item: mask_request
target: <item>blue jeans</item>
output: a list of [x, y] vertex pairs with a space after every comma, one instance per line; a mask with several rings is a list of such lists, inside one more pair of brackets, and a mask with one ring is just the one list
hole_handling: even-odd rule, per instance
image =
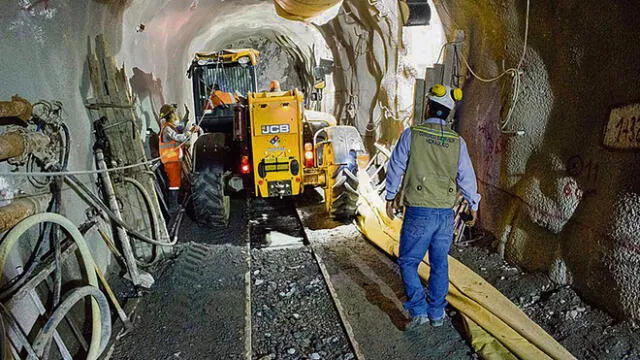
[[[444, 309], [447, 303], [445, 299], [448, 292], [448, 252], [452, 242], [454, 222], [454, 213], [452, 209], [442, 209], [418, 207], [406, 207], [400, 242], [400, 255], [398, 261], [408, 300], [404, 306], [411, 316], [428, 315], [430, 319], [441, 319], [444, 315]], [[425, 291], [417, 271], [418, 266], [428, 251], [429, 257], [429, 263], [431, 267], [428, 283], [428, 297], [425, 297]]]

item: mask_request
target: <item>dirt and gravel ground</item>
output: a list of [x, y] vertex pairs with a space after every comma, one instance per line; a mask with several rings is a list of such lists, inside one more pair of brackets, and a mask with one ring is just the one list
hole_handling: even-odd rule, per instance
[[475, 359], [474, 352], [457, 329], [459, 319], [455, 318], [446, 321], [444, 327], [436, 328], [426, 326], [415, 332], [402, 331], [409, 320], [402, 306], [405, 297], [398, 267], [394, 261], [362, 237], [355, 225], [338, 223], [318, 214], [322, 213], [322, 204], [317, 204], [317, 196], [309, 195], [298, 202], [298, 210], [305, 225], [309, 241], [326, 265], [331, 280], [346, 314], [347, 319], [353, 328], [355, 338], [366, 359]]
[[[143, 298], [134, 318], [136, 328], [118, 343], [111, 359], [237, 359], [246, 357], [246, 324], [250, 314], [252, 357], [257, 360], [292, 359], [331, 359], [346, 360], [356, 358], [310, 247], [323, 259], [359, 349], [367, 359], [477, 359], [462, 333], [455, 311], [449, 310], [451, 317], [442, 328], [425, 327], [419, 331], [407, 333], [401, 330], [409, 319], [402, 308], [403, 289], [396, 263], [363, 238], [354, 226], [336, 223], [325, 217], [316, 195], [303, 198], [298, 205], [312, 247], [299, 245], [285, 250], [269, 248], [264, 236], [273, 231], [300, 238], [304, 233], [291, 202], [276, 202], [233, 200], [233, 216], [229, 228], [216, 230], [199, 228], [186, 217], [181, 232], [182, 245], [178, 256], [156, 274], [156, 284]], [[491, 240], [486, 238], [468, 247], [454, 247], [450, 253], [489, 281], [519, 306], [579, 359], [640, 359], [640, 330], [631, 323], [616, 321], [605, 313], [583, 302], [571, 288], [555, 286], [544, 274], [527, 274], [503, 261], [485, 247]], [[245, 279], [249, 272], [251, 283], [251, 313], [247, 315]]]
[[403, 288], [397, 265], [389, 258], [361, 237], [353, 225], [347, 225], [328, 230], [309, 231], [309, 239], [326, 264], [333, 284], [346, 313], [349, 322], [353, 327], [355, 337], [366, 359], [474, 359], [473, 350], [467, 345], [466, 341], [454, 325], [456, 319], [446, 321], [444, 327], [434, 328], [427, 325], [418, 331], [412, 332], [402, 331], [409, 319], [401, 306], [404, 296]]
[[264, 239], [269, 232], [274, 231], [293, 237], [304, 238], [304, 230], [296, 213], [293, 203], [286, 201], [272, 201], [252, 199], [249, 212], [249, 228], [252, 250], [252, 343], [254, 359], [327, 359], [348, 360], [354, 357], [329, 293], [310, 249], [301, 242], [288, 249], [272, 249]]
[[245, 359], [245, 277], [249, 270], [247, 261], [246, 199], [232, 199], [232, 215], [228, 229], [200, 228], [185, 216], [181, 230], [177, 257], [155, 274], [156, 282], [150, 291], [142, 298], [133, 318], [135, 329], [117, 343], [112, 359], [142, 360], [157, 359]]
[[135, 329], [117, 344], [111, 359], [151, 360], [158, 359], [243, 359], [245, 355], [244, 337], [245, 309], [244, 303], [245, 293], [244, 278], [248, 268], [245, 260], [247, 252], [240, 247], [228, 245], [216, 245], [188, 243], [178, 257], [157, 280], [156, 285], [142, 300], [133, 318]]
[[531, 318], [539, 324], [579, 359], [640, 359], [640, 327], [630, 322], [618, 321], [603, 311], [583, 301], [571, 287], [555, 285], [545, 274], [528, 274], [502, 260], [499, 255], [489, 250], [488, 246], [492, 239], [487, 237], [478, 241], [469, 247], [459, 247], [452, 249], [451, 254], [487, 280], [521, 308]]
[[309, 247], [284, 250], [252, 250], [252, 310], [253, 348], [254, 359], [329, 359], [349, 360], [354, 357], [327, 289]]

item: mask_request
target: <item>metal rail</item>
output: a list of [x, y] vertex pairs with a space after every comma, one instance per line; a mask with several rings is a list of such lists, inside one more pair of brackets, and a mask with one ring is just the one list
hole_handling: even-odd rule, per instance
[[333, 305], [339, 316], [341, 326], [347, 335], [347, 337], [350, 346], [357, 360], [364, 360], [365, 358], [355, 337], [353, 329], [347, 318], [346, 313], [339, 299], [336, 291], [331, 281], [329, 273], [324, 262], [320, 256], [316, 251], [313, 245], [309, 240], [307, 236], [300, 212], [296, 206], [294, 211], [297, 219], [301, 226], [302, 226], [303, 232], [304, 243], [308, 245], [319, 268], [324, 282], [330, 294]]

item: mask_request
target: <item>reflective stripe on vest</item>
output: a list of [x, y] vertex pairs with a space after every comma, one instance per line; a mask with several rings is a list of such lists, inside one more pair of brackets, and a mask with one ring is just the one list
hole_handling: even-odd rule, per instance
[[164, 131], [167, 125], [163, 124], [160, 131], [159, 138], [159, 153], [161, 157], [161, 163], [175, 162], [180, 161], [181, 155], [181, 148], [179, 143], [173, 139], [167, 142], [164, 141]]
[[453, 131], [441, 128], [439, 124], [425, 124], [411, 128], [411, 142], [409, 156], [409, 160], [404, 178], [404, 205], [409, 206], [415, 206], [433, 208], [452, 208], [455, 202], [457, 191], [456, 179], [460, 152], [460, 144], [459, 135]]

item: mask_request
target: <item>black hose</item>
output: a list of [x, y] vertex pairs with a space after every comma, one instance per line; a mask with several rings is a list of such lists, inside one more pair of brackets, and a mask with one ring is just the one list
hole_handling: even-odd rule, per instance
[[[51, 236], [52, 246], [54, 250], [54, 260], [55, 264], [54, 283], [53, 306], [55, 307], [59, 304], [61, 295], [62, 281], [61, 239], [60, 236], [60, 227], [52, 224], [53, 223], [47, 223], [52, 225]], [[60, 213], [61, 203], [61, 195], [63, 180], [61, 177], [56, 177], [52, 187], [54, 195], [53, 198], [53, 212]]]
[[68, 127], [65, 123], [61, 122], [59, 125], [64, 135], [64, 155], [62, 156], [62, 160], [61, 162], [63, 171], [66, 170], [68, 165], [70, 153], [70, 133]]
[[[83, 298], [90, 296], [96, 301], [100, 310], [101, 330], [100, 346], [98, 354], [101, 354], [106, 348], [111, 335], [111, 315], [108, 301], [105, 295], [96, 287], [91, 285], [75, 288], [68, 293], [65, 298], [50, 316], [35, 338], [33, 345], [33, 350], [44, 360], [48, 358], [49, 352], [53, 337], [58, 325], [75, 305]], [[96, 271], [93, 268], [89, 271]]]
[[121, 220], [118, 217], [110, 208], [89, 189], [73, 175], [66, 175], [65, 180], [69, 185], [79, 190], [85, 194], [93, 205], [98, 207], [114, 222], [132, 236], [140, 240], [156, 246], [172, 246], [176, 244], [176, 241], [170, 242], [161, 242], [153, 239], [131, 228]]
[[6, 330], [3, 317], [1, 315], [0, 318], [0, 360], [6, 360], [6, 349], [7, 351], [6, 344]]
[[45, 227], [43, 231], [40, 235], [30, 258], [27, 262], [26, 269], [19, 275], [9, 281], [9, 283], [0, 289], [0, 301], [3, 301], [10, 297], [16, 291], [28, 280], [36, 268], [40, 265], [42, 256], [46, 253], [43, 246], [44, 242], [46, 238], [45, 234], [49, 231], [50, 224], [45, 224]]

